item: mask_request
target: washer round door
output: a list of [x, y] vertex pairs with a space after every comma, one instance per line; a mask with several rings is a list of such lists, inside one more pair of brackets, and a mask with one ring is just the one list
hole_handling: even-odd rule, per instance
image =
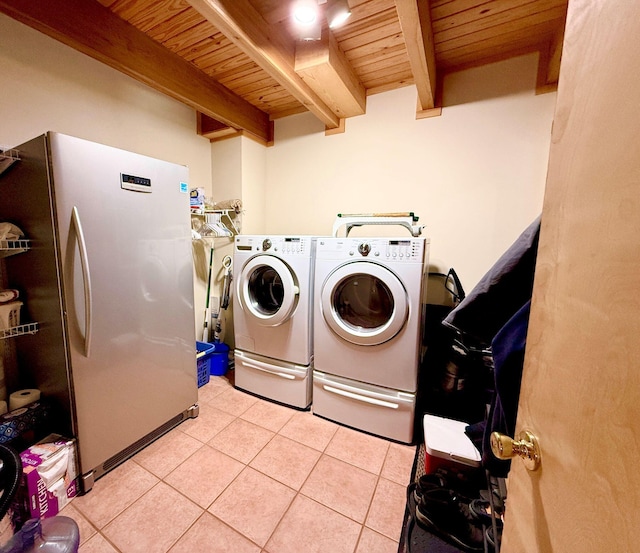
[[249, 317], [262, 326], [277, 326], [287, 321], [293, 314], [297, 305], [299, 294], [299, 287], [293, 271], [282, 261], [275, 257], [267, 255], [259, 255], [249, 260], [243, 268], [237, 283], [237, 293], [242, 308]]
[[358, 261], [338, 267], [325, 281], [321, 293], [321, 303], [324, 319], [333, 332], [345, 340], [358, 345], [371, 346], [384, 343], [396, 336], [403, 328], [407, 320], [409, 312], [408, 296], [402, 283], [392, 271], [376, 263]]

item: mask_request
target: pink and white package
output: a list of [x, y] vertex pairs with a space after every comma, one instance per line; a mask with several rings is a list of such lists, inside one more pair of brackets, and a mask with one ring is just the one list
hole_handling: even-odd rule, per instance
[[23, 477], [22, 488], [18, 495], [23, 495], [23, 505], [28, 501], [28, 510], [31, 517], [47, 518], [56, 515], [78, 492], [78, 475], [75, 446], [75, 441], [55, 434], [48, 437], [24, 451], [20, 455], [23, 467]]

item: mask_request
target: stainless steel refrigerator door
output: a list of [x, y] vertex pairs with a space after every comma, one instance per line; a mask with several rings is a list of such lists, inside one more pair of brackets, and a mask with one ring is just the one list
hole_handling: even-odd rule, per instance
[[74, 393], [78, 443], [81, 472], [85, 474], [126, 449], [197, 402], [193, 292], [187, 168], [125, 151], [55, 133], [49, 133], [56, 212], [61, 250], [65, 304], [70, 340], [71, 376]]

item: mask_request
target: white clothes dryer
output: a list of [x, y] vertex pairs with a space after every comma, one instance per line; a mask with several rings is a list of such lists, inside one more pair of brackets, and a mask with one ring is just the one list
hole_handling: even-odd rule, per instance
[[375, 434], [406, 443], [412, 442], [421, 347], [429, 252], [429, 240], [425, 238], [319, 238], [316, 252], [314, 306], [314, 371], [313, 376], [314, 414]]
[[234, 266], [236, 270], [234, 293], [235, 387], [275, 401], [303, 409], [308, 408], [311, 402], [311, 366], [313, 358], [312, 335], [313, 263], [317, 239], [307, 236], [248, 236], [240, 235], [235, 237], [234, 252]]

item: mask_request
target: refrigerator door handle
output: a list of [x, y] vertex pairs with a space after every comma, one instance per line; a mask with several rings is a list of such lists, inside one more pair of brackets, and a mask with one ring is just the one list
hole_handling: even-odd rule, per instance
[[75, 205], [72, 210], [72, 221], [77, 239], [80, 257], [84, 289], [85, 325], [84, 356], [88, 358], [90, 353], [92, 322], [92, 302], [91, 281], [85, 240], [78, 210]]

